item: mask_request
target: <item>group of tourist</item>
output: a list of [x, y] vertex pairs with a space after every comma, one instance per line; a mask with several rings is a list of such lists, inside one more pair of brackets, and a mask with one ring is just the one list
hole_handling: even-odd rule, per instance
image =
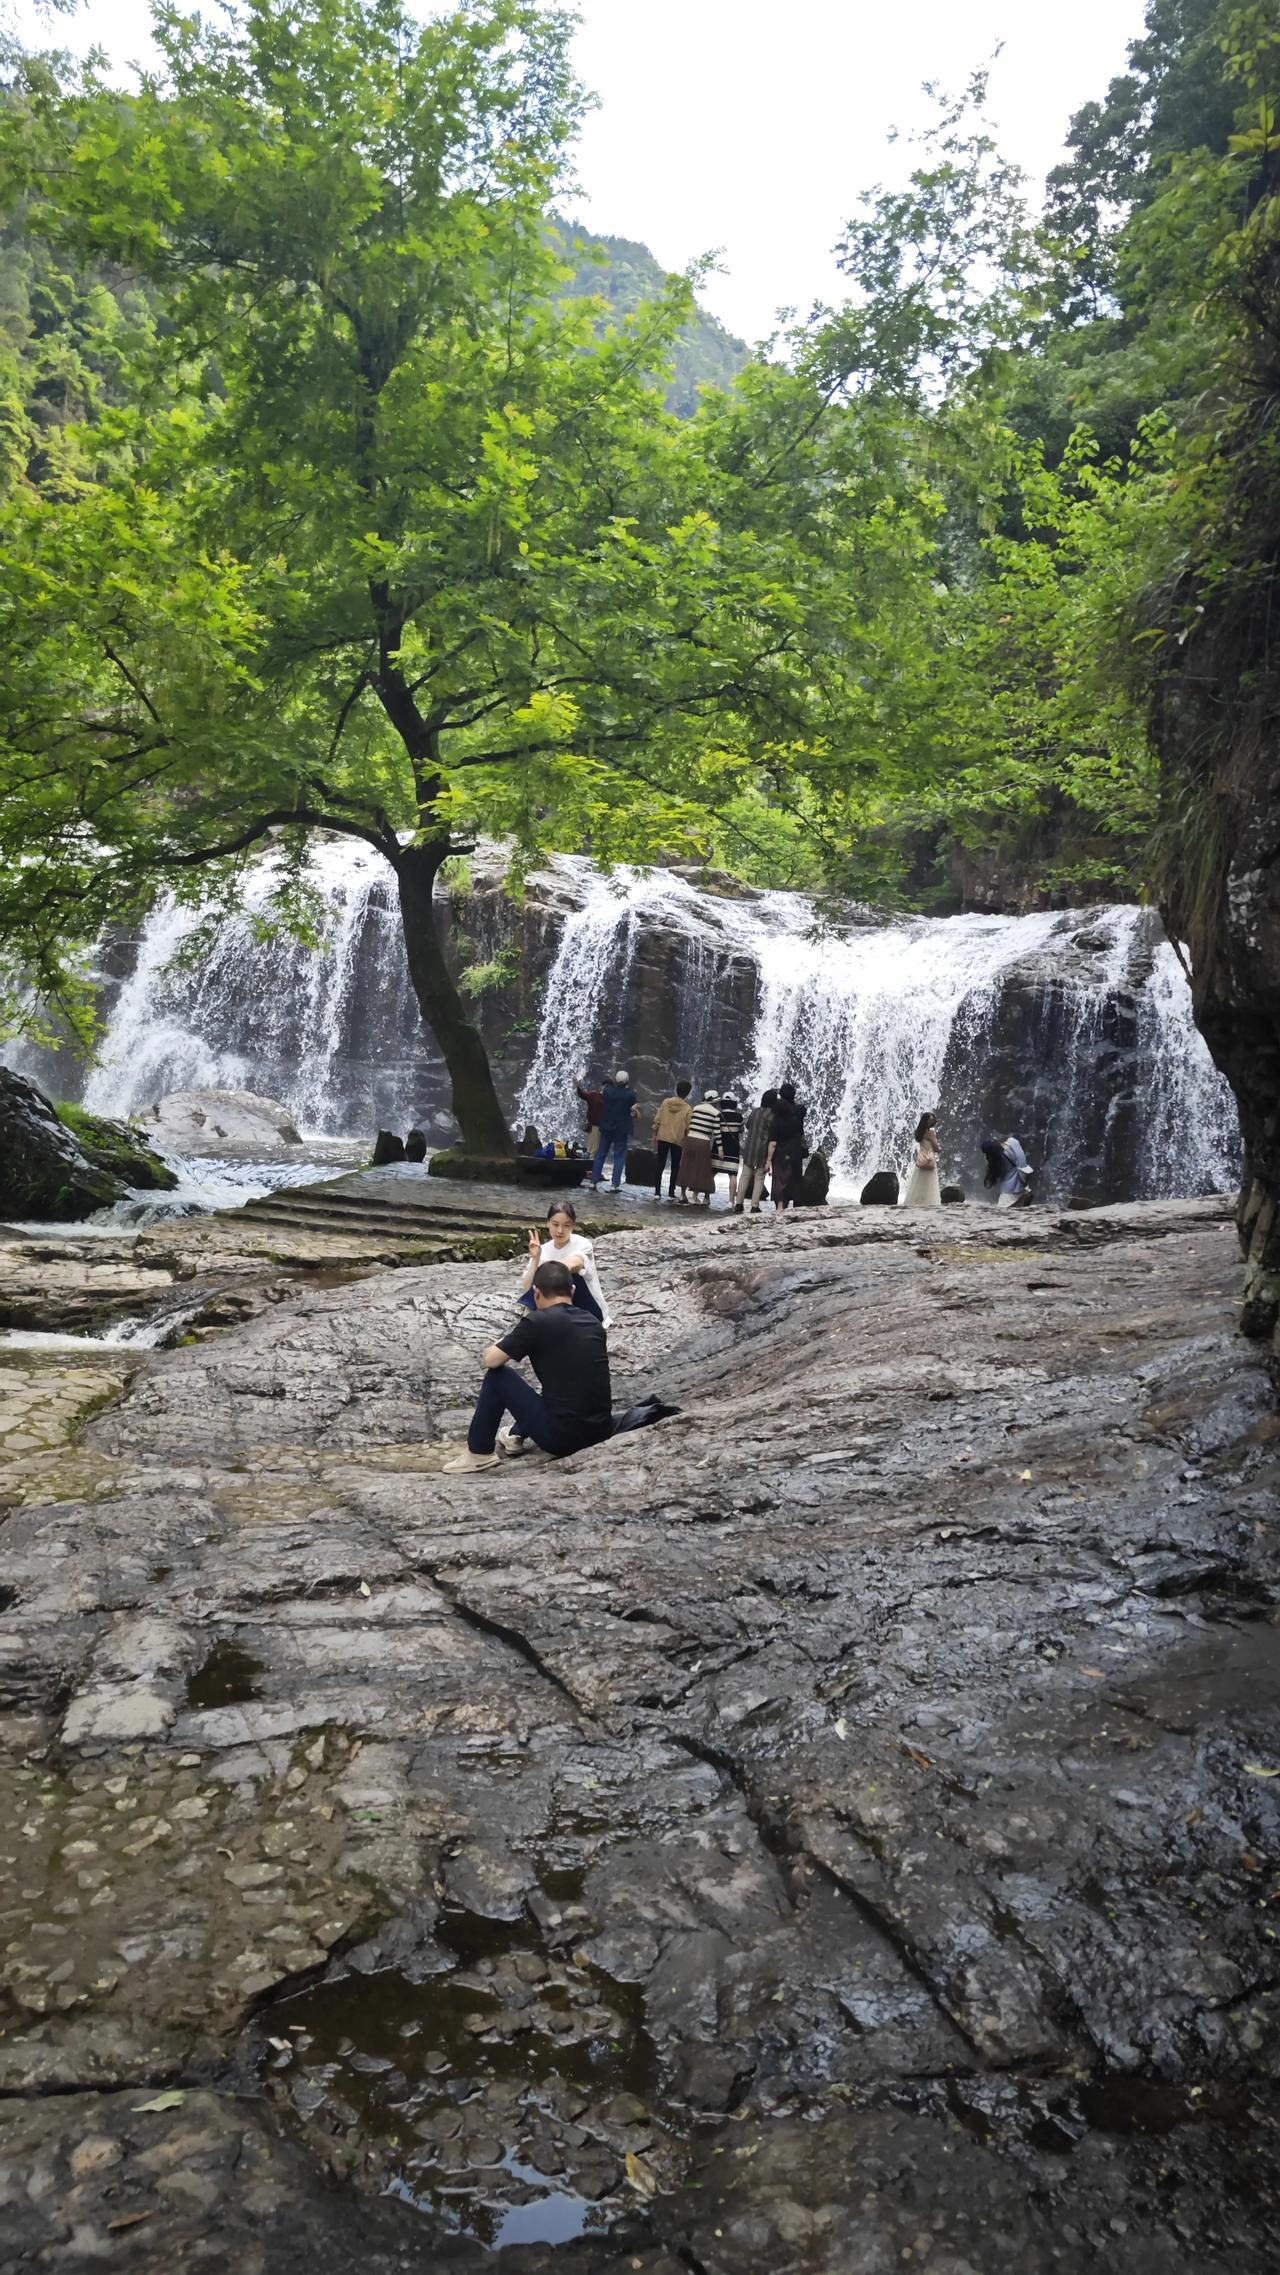
[[[682, 1078], [653, 1115], [651, 1136], [655, 1155], [654, 1199], [661, 1199], [665, 1172], [669, 1201], [710, 1206], [718, 1174], [728, 1176], [729, 1204], [736, 1213], [760, 1213], [766, 1187], [778, 1211], [794, 1204], [807, 1150], [804, 1126], [805, 1110], [791, 1082], [764, 1091], [758, 1105], [745, 1115], [737, 1096], [708, 1089], [697, 1103], [692, 1101], [693, 1082]], [[622, 1185], [638, 1100], [625, 1068], [598, 1089], [580, 1082], [576, 1089], [586, 1108], [588, 1150], [593, 1157], [591, 1184], [598, 1191], [612, 1155], [612, 1189]]]
[[[730, 1207], [737, 1213], [760, 1214], [766, 1191], [779, 1212], [796, 1203], [806, 1157], [805, 1108], [791, 1082], [764, 1091], [758, 1104], [745, 1115], [736, 1095], [708, 1090], [695, 1104], [691, 1080], [680, 1079], [654, 1112], [651, 1133], [655, 1159], [653, 1193], [672, 1202], [710, 1206], [719, 1174], [727, 1176]], [[582, 1081], [575, 1086], [585, 1108], [592, 1190], [599, 1190], [611, 1161], [611, 1183], [615, 1192], [623, 1182], [639, 1099], [626, 1069], [622, 1067], [598, 1089]], [[908, 1207], [929, 1209], [941, 1207], [941, 1134], [935, 1112], [921, 1114], [914, 1135], [914, 1159], [904, 1199]], [[1018, 1137], [986, 1135], [980, 1145], [987, 1163], [985, 1185], [995, 1192], [996, 1206], [1007, 1207], [1026, 1197], [1032, 1172]]]

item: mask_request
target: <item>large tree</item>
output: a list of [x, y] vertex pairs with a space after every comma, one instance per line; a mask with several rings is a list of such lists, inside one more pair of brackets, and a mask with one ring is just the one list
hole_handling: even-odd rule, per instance
[[[394, 871], [413, 986], [447, 1063], [464, 1142], [489, 1155], [511, 1143], [483, 1048], [443, 949], [436, 888], [443, 864], [484, 825], [537, 844], [588, 842], [607, 858], [669, 848], [689, 819], [740, 784], [761, 748], [811, 749], [827, 697], [806, 661], [805, 558], [792, 515], [720, 511], [725, 476], [703, 439], [668, 415], [654, 382], [692, 298], [682, 279], [616, 330], [602, 329], [600, 305], [560, 292], [566, 269], [549, 213], [562, 194], [581, 97], [568, 68], [569, 19], [529, 0], [483, 0], [423, 25], [394, 0], [258, 0], [215, 24], [156, 11], [162, 73], [129, 94], [43, 66], [28, 70], [0, 123], [28, 238], [146, 279], [158, 314], [155, 340], [140, 342], [131, 406], [96, 419], [76, 479], [16, 486], [0, 600], [0, 662], [9, 703], [4, 804], [11, 930], [43, 959], [108, 903], [135, 903], [167, 878], [194, 895], [226, 891], [264, 843], [334, 831], [373, 846]], [[747, 454], [739, 498], [778, 496], [786, 477]]]

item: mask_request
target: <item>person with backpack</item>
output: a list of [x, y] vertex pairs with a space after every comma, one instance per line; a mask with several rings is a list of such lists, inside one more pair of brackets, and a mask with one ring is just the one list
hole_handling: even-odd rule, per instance
[[981, 1149], [988, 1164], [983, 1184], [996, 1192], [995, 1205], [999, 1208], [1011, 1207], [1029, 1197], [1029, 1189], [1033, 1173], [1022, 1145], [1015, 1135], [1009, 1134], [1002, 1139], [992, 1135], [981, 1140]]

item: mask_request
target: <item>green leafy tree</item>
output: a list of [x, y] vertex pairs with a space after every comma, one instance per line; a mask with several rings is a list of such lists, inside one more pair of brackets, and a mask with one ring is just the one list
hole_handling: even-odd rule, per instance
[[465, 1143], [485, 1155], [510, 1148], [484, 1050], [436, 926], [440, 867], [482, 828], [510, 835], [524, 852], [588, 842], [603, 858], [646, 857], [709, 829], [716, 803], [744, 785], [757, 747], [813, 743], [824, 698], [807, 663], [806, 573], [785, 520], [717, 516], [723, 490], [701, 438], [669, 416], [650, 382], [691, 310], [682, 282], [603, 335], [593, 305], [571, 295], [547, 216], [562, 190], [581, 99], [568, 67], [569, 19], [525, 0], [486, 0], [421, 25], [394, 0], [261, 0], [214, 24], [157, 13], [163, 74], [126, 97], [87, 75], [63, 88], [35, 69], [0, 123], [30, 237], [82, 262], [115, 261], [146, 280], [162, 315], [155, 347], [138, 361], [133, 407], [101, 414], [83, 439], [97, 476], [86, 498], [25, 494], [11, 518], [0, 639], [12, 702], [4, 749], [11, 914], [38, 919], [37, 966], [53, 971], [58, 914], [138, 901], [165, 879], [195, 897], [231, 893], [246, 857], [324, 830], [375, 847], [395, 875], [412, 984], [446, 1060]]

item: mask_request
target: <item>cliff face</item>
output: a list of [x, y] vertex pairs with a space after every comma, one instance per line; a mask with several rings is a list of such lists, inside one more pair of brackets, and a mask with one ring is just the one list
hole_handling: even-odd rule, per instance
[[[605, 878], [587, 862], [563, 857], [532, 877], [521, 900], [506, 892], [498, 868], [476, 863], [469, 889], [450, 898], [443, 915], [454, 967], [483, 981], [473, 1004], [507, 1115], [558, 1137], [581, 1127], [574, 1080], [626, 1063], [645, 1107], [682, 1075], [716, 1091], [794, 1078], [810, 1106], [809, 1126], [845, 1186], [904, 1160], [919, 1111], [941, 1110], [949, 1171], [972, 1189], [983, 1172], [977, 1142], [984, 1128], [1016, 1129], [1032, 1151], [1042, 1198], [1090, 1203], [1223, 1189], [1236, 1172], [1230, 1099], [1191, 1026], [1189, 996], [1154, 912], [1125, 908], [889, 920], [854, 903], [838, 909], [670, 870]], [[28, 1067], [45, 1088], [114, 1115], [143, 1112], [173, 1091], [253, 1090], [286, 1102], [299, 1130], [351, 1137], [419, 1125], [434, 1145], [454, 1138], [446, 1073], [424, 1030], [409, 982], [390, 880], [373, 856], [338, 848], [316, 874], [333, 914], [323, 951], [230, 921], [200, 961], [180, 957], [187, 913], [164, 907], [103, 975], [107, 1027], [101, 1064], [88, 1075], [70, 1059]]]
[[1162, 683], [1157, 721], [1163, 768], [1163, 802], [1173, 849], [1166, 881], [1166, 920], [1189, 944], [1193, 968], [1192, 994], [1197, 1024], [1236, 1097], [1244, 1149], [1238, 1224], [1246, 1265], [1242, 1326], [1245, 1333], [1269, 1341], [1280, 1364], [1280, 680], [1271, 628], [1280, 553], [1280, 496], [1260, 552], [1260, 575], [1227, 606], [1205, 611]]

